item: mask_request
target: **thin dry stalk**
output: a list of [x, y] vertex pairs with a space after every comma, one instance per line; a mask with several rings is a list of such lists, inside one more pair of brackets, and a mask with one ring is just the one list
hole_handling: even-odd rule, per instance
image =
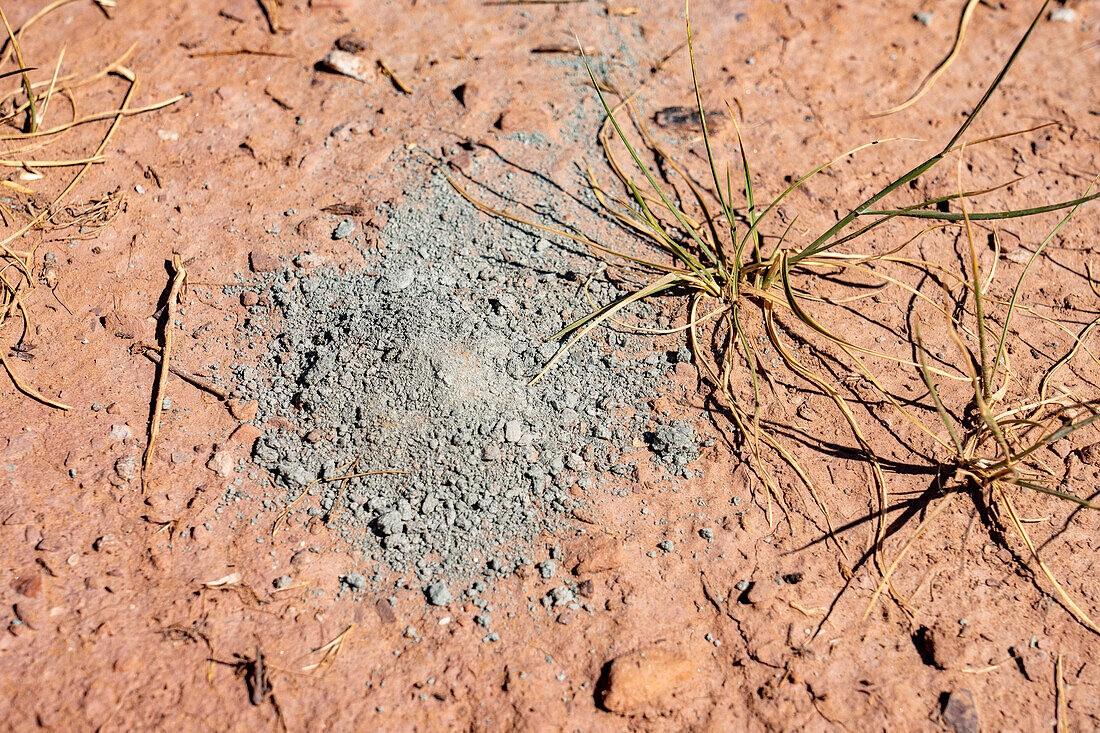
[[157, 378], [154, 390], [154, 404], [149, 429], [149, 438], [143, 457], [143, 473], [149, 469], [159, 431], [165, 389], [170, 368], [176, 305], [186, 295], [187, 274], [179, 255], [174, 253], [172, 263], [173, 275], [170, 285], [167, 303], [165, 309], [163, 332], [163, 344], [161, 348], [161, 359], [157, 372]]

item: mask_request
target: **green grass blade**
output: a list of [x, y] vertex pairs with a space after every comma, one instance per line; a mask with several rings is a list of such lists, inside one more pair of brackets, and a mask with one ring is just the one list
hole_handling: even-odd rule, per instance
[[1018, 480], [1008, 482], [1035, 491], [1053, 496], [1073, 502], [1085, 508], [1098, 510], [1099, 506], [1089, 501], [1070, 494], [1045, 487], [1039, 484], [1024, 480], [1016, 479]]
[[[693, 85], [708, 162], [717, 197], [722, 210], [728, 221], [733, 222], [733, 214], [730, 202], [723, 194], [712, 148], [701, 91], [699, 85], [694, 53], [693, 36], [689, 12], [685, 1], [685, 17], [687, 29], [687, 42]], [[721, 255], [720, 240], [715, 242]]]
[[978, 116], [1013, 65], [1033, 31], [1040, 21], [1050, 0], [1045, 0], [1041, 7], [1003, 67], [990, 85], [977, 105], [941, 151], [892, 182], [853, 209], [796, 255], [791, 258], [791, 265], [796, 264], [806, 257], [811, 256], [837, 245], [828, 241], [872, 206], [897, 189], [922, 175], [941, 161], [961, 137]]
[[1041, 439], [1031, 446], [1016, 454], [993, 465], [994, 470], [1002, 468], [1017, 463], [1040, 449], [1053, 443], [1091, 424], [1100, 418], [1100, 414], [1095, 413], [1088, 418], [1064, 426]]
[[937, 411], [949, 434], [958, 456], [963, 456], [963, 447], [949, 415], [940, 398], [931, 377], [927, 362], [918, 324], [914, 321], [914, 331], [921, 376], [932, 398]]
[[[998, 212], [974, 212], [967, 215], [971, 221], [996, 220], [1026, 217], [1059, 211], [1074, 207], [1100, 198], [1100, 191], [1086, 196], [1062, 202], [1031, 208]], [[861, 212], [861, 215], [876, 216], [898, 216], [908, 218], [930, 219], [944, 221], [961, 221], [963, 217], [962, 213], [917, 209], [901, 209], [899, 210], [869, 210]]]
[[[626, 146], [633, 160], [664, 204], [703, 252], [707, 252], [714, 257], [708, 245], [700, 238], [684, 215], [671, 201], [645, 165], [637, 151], [627, 138], [605, 97], [586, 56], [582, 52], [582, 58], [591, 81], [620, 141]], [[681, 247], [676, 246], [682, 253], [682, 257], [686, 264], [701, 277], [710, 278], [697, 258]], [[641, 207], [648, 212], [648, 206], [634, 185], [630, 184], [632, 192]]]

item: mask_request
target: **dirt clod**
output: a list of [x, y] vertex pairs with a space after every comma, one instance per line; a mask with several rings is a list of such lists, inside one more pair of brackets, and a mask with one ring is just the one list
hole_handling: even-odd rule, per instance
[[234, 399], [227, 400], [227, 405], [231, 414], [235, 419], [243, 421], [249, 421], [255, 419], [258, 411], [258, 404], [256, 400]]
[[14, 592], [28, 598], [38, 598], [41, 594], [44, 583], [41, 575], [36, 573], [27, 577], [18, 578], [12, 581], [11, 587]]
[[966, 689], [957, 689], [947, 695], [942, 714], [944, 723], [956, 733], [980, 733], [981, 727], [979, 714], [972, 692]]
[[925, 662], [943, 670], [957, 668], [963, 665], [968, 643], [961, 637], [958, 627], [954, 628], [938, 622], [931, 627], [921, 626], [914, 635], [914, 641]]
[[697, 664], [686, 655], [674, 650], [662, 647], [655, 647], [621, 656], [611, 661], [606, 669], [604, 686], [601, 703], [606, 710], [623, 715], [633, 715], [652, 709], [666, 709], [674, 704], [675, 696], [691, 686], [698, 674]]
[[265, 273], [275, 271], [279, 266], [279, 262], [277, 258], [270, 254], [261, 250], [253, 250], [249, 256], [249, 262], [252, 271], [258, 273]]

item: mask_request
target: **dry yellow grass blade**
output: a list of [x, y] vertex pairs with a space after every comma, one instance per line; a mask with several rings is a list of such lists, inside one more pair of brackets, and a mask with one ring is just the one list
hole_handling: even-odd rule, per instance
[[1092, 620], [1088, 614], [1073, 601], [1054, 576], [1052, 572], [1039, 555], [1037, 549], [1023, 525], [1016, 510], [1002, 484], [998, 482], [995, 488], [996, 493], [1004, 505], [1013, 527], [1023, 541], [1032, 557], [1046, 578], [1052, 585], [1064, 605], [1078, 621], [1092, 631], [1100, 634], [1100, 627]]
[[24, 384], [15, 373], [9, 363], [0, 352], [0, 362], [3, 366], [17, 389], [21, 392], [32, 398], [49, 406], [66, 411], [72, 409], [69, 405], [46, 397], [36, 390]]
[[306, 665], [300, 669], [304, 672], [313, 672], [325, 666], [330, 666], [337, 658], [352, 631], [356, 628], [355, 624], [351, 624], [343, 631], [327, 643], [310, 651], [313, 653], [321, 653], [322, 657], [316, 662]]
[[1066, 720], [1067, 706], [1066, 694], [1064, 682], [1063, 655], [1059, 653], [1056, 658], [1055, 673], [1056, 717], [1056, 729], [1057, 733], [1066, 733], [1068, 729]]
[[969, 24], [974, 11], [979, 3], [979, 0], [968, 0], [961, 16], [955, 40], [952, 48], [948, 55], [925, 78], [911, 96], [901, 103], [888, 109], [872, 113], [871, 117], [887, 116], [901, 111], [914, 104], [928, 92], [937, 80], [957, 57], [961, 49], [965, 33]]

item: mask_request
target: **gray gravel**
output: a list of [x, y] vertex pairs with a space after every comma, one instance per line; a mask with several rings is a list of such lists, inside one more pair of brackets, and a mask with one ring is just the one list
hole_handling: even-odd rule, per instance
[[[259, 400], [258, 426], [284, 417], [283, 427], [269, 428], [254, 446], [254, 462], [274, 473], [285, 503], [310, 487], [299, 511], [318, 516], [333, 510], [341, 482], [314, 482], [347, 474], [353, 460], [355, 473], [391, 468], [405, 473], [356, 478], [347, 482], [335, 526], [362, 554], [401, 572], [415, 571], [431, 602], [449, 603], [451, 591], [434, 583], [479, 573], [507, 574], [539, 554], [532, 542], [561, 526], [602, 475], [628, 482], [636, 469], [620, 455], [643, 435], [650, 440], [658, 462], [680, 476], [698, 453], [698, 436], [691, 424], [652, 417], [646, 403], [667, 384], [676, 362], [690, 360], [690, 353], [656, 351], [649, 340], [602, 329], [584, 339], [535, 386], [526, 384], [558, 348], [542, 340], [588, 309], [580, 285], [598, 263], [476, 212], [437, 175], [392, 212], [375, 248], [363, 246], [364, 269], [282, 270], [248, 285], [261, 294], [245, 327], [249, 339], [267, 347], [257, 368], [237, 368], [238, 395]], [[621, 293], [598, 277], [591, 284], [591, 296], [604, 304]], [[642, 304], [633, 312], [652, 320], [652, 305]], [[634, 411], [630, 419], [612, 417], [618, 407]], [[352, 243], [363, 244], [362, 234], [349, 232]]]

